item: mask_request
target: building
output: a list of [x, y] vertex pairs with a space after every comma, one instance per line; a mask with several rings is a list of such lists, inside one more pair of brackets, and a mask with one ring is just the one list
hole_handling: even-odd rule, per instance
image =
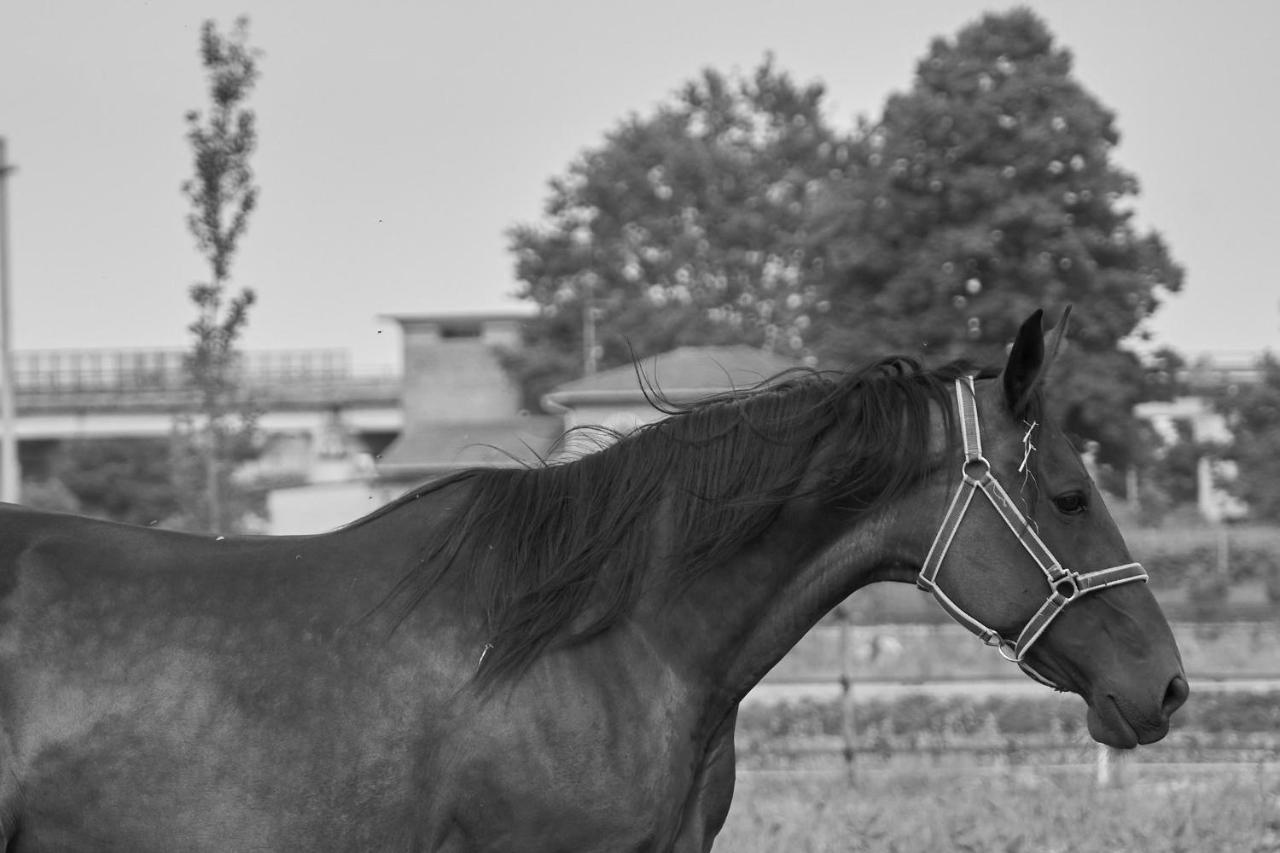
[[751, 388], [783, 372], [801, 366], [797, 361], [745, 345], [730, 346], [682, 347], [626, 366], [600, 372], [560, 386], [545, 396], [542, 402], [545, 410], [563, 415], [565, 429], [596, 426], [624, 435], [642, 425], [665, 417], [664, 413], [653, 405], [652, 398], [680, 405], [723, 392]]
[[[1234, 352], [1202, 355], [1178, 374], [1176, 385], [1185, 392], [1169, 400], [1144, 402], [1135, 406], [1135, 415], [1149, 424], [1167, 445], [1178, 443], [1181, 432], [1198, 444], [1227, 444], [1232, 438], [1226, 421], [1212, 403], [1213, 396], [1224, 389], [1260, 382], [1262, 377], [1258, 354]], [[1234, 476], [1233, 464], [1206, 455], [1199, 458], [1197, 466], [1197, 508], [1206, 521], [1217, 522], [1240, 518], [1246, 514], [1247, 508], [1218, 485]]]
[[364, 515], [413, 486], [466, 467], [539, 464], [559, 451], [575, 455], [600, 448], [602, 433], [572, 432], [577, 427], [601, 426], [616, 434], [666, 416], [649, 401], [652, 395], [676, 405], [730, 390], [750, 388], [777, 374], [798, 366], [798, 362], [746, 346], [685, 347], [627, 366], [600, 372], [555, 388], [543, 401], [549, 415], [532, 414], [520, 408], [520, 390], [502, 366], [503, 353], [520, 346], [522, 323], [530, 316], [522, 311], [459, 314], [393, 315], [403, 331], [402, 432], [373, 462], [373, 468], [347, 465], [345, 474], [273, 491], [271, 500], [272, 530], [278, 533], [312, 532], [330, 528]]
[[399, 395], [403, 426], [398, 436], [367, 465], [348, 464], [333, 476], [271, 492], [271, 531], [278, 533], [318, 532], [354, 520], [416, 485], [466, 467], [535, 464], [545, 457], [562, 431], [561, 418], [529, 414], [520, 408], [520, 390], [502, 367], [502, 353], [520, 346], [521, 326], [530, 314], [510, 311], [457, 314], [391, 315], [402, 329], [403, 371]]
[[403, 375], [402, 398], [406, 429], [376, 462], [382, 480], [407, 483], [418, 482], [464, 467], [532, 464], [544, 458], [564, 428], [559, 417], [531, 414], [520, 407], [520, 389], [502, 366], [502, 355], [521, 346], [521, 328], [529, 312], [491, 312], [460, 314], [392, 315], [403, 331]]

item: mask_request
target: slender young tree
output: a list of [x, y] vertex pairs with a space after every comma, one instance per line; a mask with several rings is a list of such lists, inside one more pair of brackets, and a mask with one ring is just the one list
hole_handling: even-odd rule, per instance
[[194, 410], [177, 426], [174, 447], [174, 473], [183, 506], [177, 525], [217, 533], [237, 527], [243, 515], [243, 495], [238, 495], [231, 474], [234, 464], [252, 454], [254, 419], [241, 387], [237, 341], [245, 326], [256, 295], [248, 287], [228, 294], [231, 266], [259, 197], [249, 159], [258, 142], [254, 111], [243, 106], [257, 81], [260, 51], [248, 45], [248, 18], [240, 17], [228, 35], [220, 34], [213, 21], [206, 21], [201, 28], [200, 51], [209, 86], [210, 105], [206, 113], [194, 110], [186, 113], [187, 137], [193, 152], [194, 176], [181, 187], [192, 208], [186, 223], [208, 265], [208, 279], [190, 286], [189, 293], [198, 315], [189, 327], [194, 339], [186, 362], [194, 393]]

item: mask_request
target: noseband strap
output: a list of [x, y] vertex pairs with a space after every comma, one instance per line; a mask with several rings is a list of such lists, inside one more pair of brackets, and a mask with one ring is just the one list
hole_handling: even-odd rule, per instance
[[[1068, 605], [1086, 593], [1133, 581], [1147, 581], [1148, 575], [1139, 563], [1134, 562], [1086, 573], [1064, 568], [1038, 535], [993, 474], [989, 463], [983, 455], [973, 376], [967, 376], [954, 383], [965, 457], [962, 469], [963, 480], [951, 502], [917, 579], [917, 585], [934, 596], [942, 607], [964, 627], [998, 650], [1007, 660], [1018, 663], [1031, 677], [1052, 687], [1059, 687], [1028, 664], [1025, 659], [1029, 649]], [[986, 497], [1043, 573], [1049, 587], [1048, 597], [1014, 640], [1010, 641], [964, 610], [938, 586], [937, 577], [959, 527], [974, 497], [979, 492]]]

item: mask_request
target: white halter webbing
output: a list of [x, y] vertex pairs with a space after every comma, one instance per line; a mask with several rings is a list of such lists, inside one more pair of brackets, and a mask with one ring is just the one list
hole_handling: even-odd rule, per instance
[[[951, 502], [917, 579], [917, 585], [934, 596], [942, 607], [963, 626], [997, 649], [1007, 660], [1018, 663], [1028, 675], [1051, 687], [1059, 687], [1030, 666], [1025, 659], [1026, 653], [1067, 605], [1086, 593], [1133, 581], [1147, 581], [1148, 575], [1139, 563], [1134, 562], [1086, 573], [1064, 568], [1040, 538], [1005, 490], [995, 478], [983, 454], [973, 378], [968, 375], [954, 383], [965, 455], [962, 469], [963, 481]], [[1050, 588], [1049, 596], [1012, 643], [962, 609], [937, 585], [937, 576], [961, 522], [975, 494], [982, 491], [1042, 571]]]

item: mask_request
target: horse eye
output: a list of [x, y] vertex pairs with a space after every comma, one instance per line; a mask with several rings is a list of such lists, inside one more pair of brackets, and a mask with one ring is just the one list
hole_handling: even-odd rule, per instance
[[1088, 507], [1088, 501], [1086, 495], [1082, 492], [1070, 492], [1053, 498], [1053, 502], [1055, 506], [1060, 512], [1070, 515], [1078, 514], [1084, 512]]

